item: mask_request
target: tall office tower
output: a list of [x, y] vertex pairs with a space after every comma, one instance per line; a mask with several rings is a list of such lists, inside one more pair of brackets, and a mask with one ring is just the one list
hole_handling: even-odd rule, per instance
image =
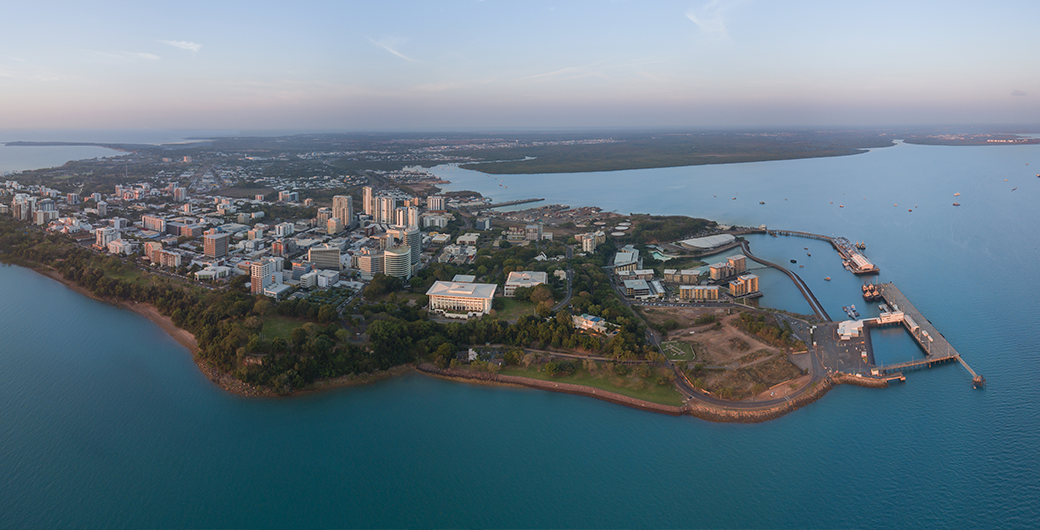
[[376, 205], [375, 198], [373, 194], [373, 189], [370, 185], [363, 187], [363, 209], [365, 214], [371, 216], [374, 220], [376, 217]]
[[352, 201], [352, 197], [349, 195], [338, 195], [333, 197], [333, 205], [332, 207], [333, 217], [339, 218], [345, 227], [350, 229], [354, 224], [354, 214]]
[[384, 273], [388, 276], [399, 278], [407, 280], [411, 277], [411, 249], [407, 244], [402, 245], [389, 248], [384, 251]]

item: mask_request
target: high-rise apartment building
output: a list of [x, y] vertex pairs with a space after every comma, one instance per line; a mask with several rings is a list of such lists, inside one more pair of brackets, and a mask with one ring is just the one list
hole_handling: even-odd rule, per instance
[[332, 216], [340, 219], [340, 220], [347, 229], [354, 225], [354, 215], [352, 197], [349, 195], [338, 195], [333, 197]]
[[363, 210], [365, 214], [370, 216], [374, 219], [376, 217], [375, 213], [376, 209], [376, 203], [372, 186], [365, 186], [363, 189]]

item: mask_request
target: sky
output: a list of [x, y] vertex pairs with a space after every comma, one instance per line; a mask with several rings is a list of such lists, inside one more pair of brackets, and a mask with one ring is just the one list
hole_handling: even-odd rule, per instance
[[99, 129], [132, 128], [327, 130], [407, 130], [585, 128], [717, 128], [1040, 123], [1040, 1], [975, 2], [916, 0], [857, 2], [826, 0], [591, 1], [493, 0], [355, 1], [287, 1], [69, 2], [40, 0], [6, 3], [0, 33], [0, 129]]

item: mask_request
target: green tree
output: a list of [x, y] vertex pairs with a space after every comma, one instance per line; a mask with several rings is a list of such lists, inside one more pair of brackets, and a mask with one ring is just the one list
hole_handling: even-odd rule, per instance
[[291, 341], [296, 348], [300, 348], [309, 338], [309, 334], [306, 329], [301, 326], [296, 328], [291, 331], [290, 337]]

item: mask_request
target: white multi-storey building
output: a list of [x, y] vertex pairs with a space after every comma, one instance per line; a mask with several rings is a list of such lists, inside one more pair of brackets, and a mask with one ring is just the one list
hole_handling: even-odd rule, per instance
[[478, 317], [489, 313], [492, 307], [492, 300], [498, 285], [492, 284], [467, 283], [436, 281], [426, 294], [429, 298], [429, 310], [450, 316]]

